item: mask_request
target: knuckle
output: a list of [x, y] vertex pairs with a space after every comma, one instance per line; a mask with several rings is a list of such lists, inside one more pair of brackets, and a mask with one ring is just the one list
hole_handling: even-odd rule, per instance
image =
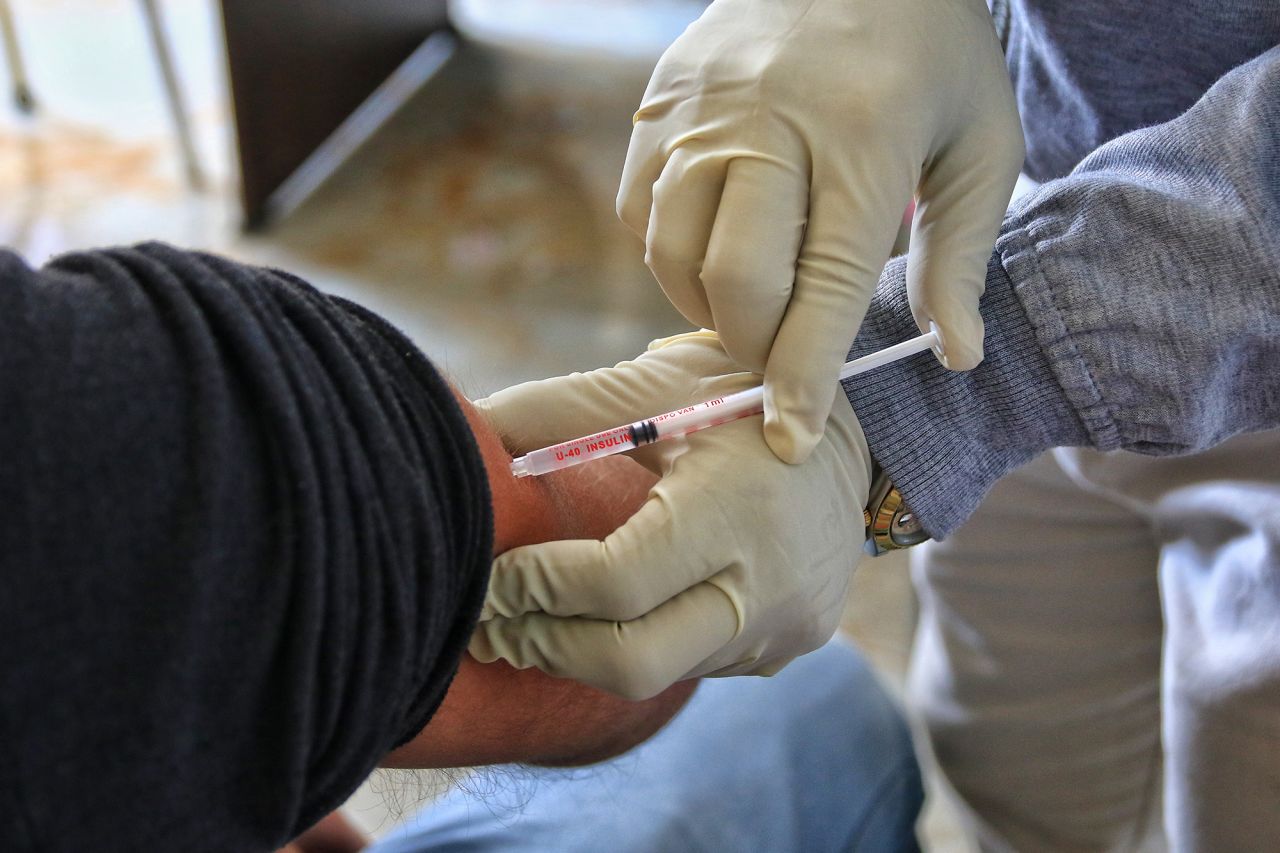
[[623, 185], [619, 190], [615, 199], [615, 211], [618, 218], [625, 223], [630, 225], [629, 218], [631, 207], [630, 200], [631, 194], [628, 186]]
[[645, 228], [647, 228], [648, 210], [643, 194], [632, 187], [624, 185], [619, 191], [615, 203], [615, 211], [619, 219], [632, 231], [643, 238]]
[[687, 259], [682, 256], [679, 243], [674, 236], [656, 229], [648, 235], [646, 242], [645, 263], [654, 271], [675, 266], [683, 266], [687, 264]]
[[710, 290], [720, 290], [725, 292], [738, 291], [744, 296], [767, 291], [770, 285], [768, 278], [748, 257], [748, 253], [740, 251], [721, 251], [709, 257], [701, 272], [701, 279], [705, 287]]
[[647, 241], [643, 260], [646, 266], [656, 274], [657, 272], [655, 268], [662, 266], [662, 261], [660, 255], [656, 254], [651, 241]]

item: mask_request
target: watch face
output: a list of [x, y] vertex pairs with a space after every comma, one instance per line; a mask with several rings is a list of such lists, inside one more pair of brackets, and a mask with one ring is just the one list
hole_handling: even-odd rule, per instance
[[913, 512], [903, 503], [893, 517], [887, 533], [895, 546], [902, 548], [913, 546], [928, 540], [929, 536], [925, 532]]
[[904, 501], [901, 494], [882, 470], [874, 466], [868, 506], [864, 511], [867, 534], [866, 551], [873, 555], [917, 545], [929, 539], [918, 519]]

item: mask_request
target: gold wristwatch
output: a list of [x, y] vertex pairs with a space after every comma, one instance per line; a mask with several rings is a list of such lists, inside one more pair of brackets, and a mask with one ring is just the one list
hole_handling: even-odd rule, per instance
[[864, 510], [864, 520], [866, 531], [865, 551], [872, 556], [878, 556], [890, 551], [903, 549], [922, 543], [930, 538], [924, 530], [896, 487], [878, 464], [873, 460], [868, 504]]

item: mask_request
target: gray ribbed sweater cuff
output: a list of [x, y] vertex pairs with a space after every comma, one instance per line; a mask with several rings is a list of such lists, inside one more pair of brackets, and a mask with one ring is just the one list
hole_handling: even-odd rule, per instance
[[[970, 372], [954, 372], [943, 368], [931, 354], [920, 354], [842, 383], [863, 428], [872, 455], [888, 473], [933, 538], [943, 538], [965, 521], [998, 478], [1050, 447], [1088, 444], [1088, 434], [1058, 383], [998, 256], [993, 255], [988, 265], [986, 291], [979, 305], [986, 329], [984, 362]], [[896, 258], [885, 267], [870, 308], [848, 357], [856, 358], [919, 334], [908, 303], [905, 284], [906, 258]]]

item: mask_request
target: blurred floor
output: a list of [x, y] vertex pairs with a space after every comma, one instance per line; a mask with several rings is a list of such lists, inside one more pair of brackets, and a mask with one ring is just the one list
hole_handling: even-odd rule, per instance
[[[211, 188], [198, 195], [187, 190], [139, 6], [135, 0], [12, 0], [39, 112], [31, 119], [0, 105], [0, 241], [38, 262], [67, 249], [158, 239], [295, 271], [319, 287], [363, 302], [400, 326], [473, 397], [518, 381], [604, 365], [635, 355], [651, 339], [689, 327], [668, 304], [642, 263], [643, 246], [613, 215], [613, 200], [630, 130], [630, 117], [646, 83], [646, 67], [569, 64], [474, 49], [465, 50], [296, 214], [263, 236], [245, 237], [236, 231], [234, 147], [215, 2], [211, 0], [165, 0], [162, 5]], [[900, 687], [907, 660], [915, 609], [904, 558], [900, 555], [862, 562], [844, 623], [889, 683]], [[379, 780], [352, 802], [358, 820], [384, 829], [391, 811], [427, 792], [431, 778]], [[925, 843], [930, 850], [966, 850], [950, 818], [934, 808], [927, 821]]]

